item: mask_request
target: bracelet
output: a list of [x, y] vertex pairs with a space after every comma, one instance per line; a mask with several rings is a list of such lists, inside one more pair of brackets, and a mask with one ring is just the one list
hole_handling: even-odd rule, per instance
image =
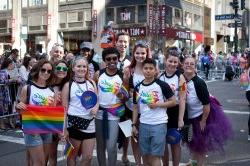
[[131, 124], [132, 127], [137, 125], [134, 123]]

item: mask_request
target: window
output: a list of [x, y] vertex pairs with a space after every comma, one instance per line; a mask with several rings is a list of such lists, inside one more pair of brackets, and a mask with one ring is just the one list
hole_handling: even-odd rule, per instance
[[34, 6], [38, 6], [45, 5], [47, 2], [47, 0], [29, 0], [29, 6], [32, 6], [30, 7]]
[[106, 23], [108, 23], [110, 21], [114, 21], [114, 8], [107, 8], [106, 11]]
[[0, 20], [0, 28], [2, 28], [6, 29], [7, 27], [7, 20]]
[[8, 9], [12, 9], [12, 0], [8, 0], [9, 4], [8, 5]]
[[116, 17], [117, 23], [134, 23], [135, 21], [135, 6], [131, 6], [127, 7], [121, 7], [117, 8], [117, 19]]
[[63, 3], [67, 1], [65, 0], [59, 0], [59, 3]]
[[7, 7], [8, 3], [7, 0], [1, 0], [0, 6], [0, 10], [7, 10], [9, 8]]
[[166, 6], [166, 24], [172, 25], [172, 8], [170, 6]]
[[188, 12], [185, 12], [184, 19], [184, 24], [183, 22], [184, 26], [189, 27], [191, 27], [192, 21], [192, 14]]
[[67, 16], [65, 12], [61, 13], [59, 13], [59, 23], [66, 23], [66, 20]]
[[176, 25], [182, 25], [182, 11], [178, 9], [174, 9], [174, 19], [173, 24]]
[[22, 7], [27, 7], [28, 5], [28, 0], [22, 0]]
[[147, 6], [145, 5], [141, 5], [143, 6], [138, 6], [138, 22], [146, 22], [147, 20]]

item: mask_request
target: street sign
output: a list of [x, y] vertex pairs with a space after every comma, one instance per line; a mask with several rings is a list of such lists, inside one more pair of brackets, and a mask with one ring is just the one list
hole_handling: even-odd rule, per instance
[[[234, 28], [235, 27], [235, 23], [229, 23], [228, 26], [230, 28]], [[242, 23], [240, 22], [238, 22], [237, 25], [237, 27], [242, 27]]]
[[225, 14], [221, 15], [215, 15], [215, 20], [227, 20], [236, 19], [240, 19], [243, 17], [241, 15], [237, 14], [236, 18], [235, 15], [236, 14]]

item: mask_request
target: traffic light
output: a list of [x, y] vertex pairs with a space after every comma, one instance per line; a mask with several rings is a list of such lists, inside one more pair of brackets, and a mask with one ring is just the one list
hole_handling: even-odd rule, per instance
[[241, 10], [244, 10], [245, 8], [245, 0], [241, 0]]

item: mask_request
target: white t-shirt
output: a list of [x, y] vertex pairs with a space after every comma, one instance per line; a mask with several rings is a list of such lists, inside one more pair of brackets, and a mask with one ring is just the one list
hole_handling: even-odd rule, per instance
[[158, 79], [157, 79], [152, 82], [153, 83], [147, 84], [145, 84], [142, 82], [136, 86], [134, 91], [133, 100], [134, 104], [138, 104], [138, 106], [140, 110], [140, 123], [148, 124], [153, 125], [165, 123], [167, 123], [168, 116], [167, 116], [165, 108], [158, 107], [154, 109], [149, 108], [148, 104], [160, 102], [164, 102], [168, 99], [174, 95], [169, 85], [166, 83]]

